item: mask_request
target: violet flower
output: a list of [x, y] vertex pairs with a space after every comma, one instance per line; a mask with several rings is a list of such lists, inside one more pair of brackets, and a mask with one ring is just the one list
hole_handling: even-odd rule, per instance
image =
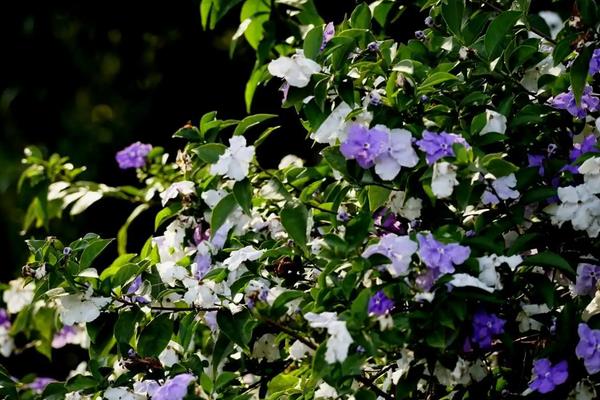
[[600, 49], [595, 49], [593, 52], [592, 56], [589, 63], [589, 75], [593, 76], [599, 72], [600, 72]]
[[400, 235], [406, 234], [407, 232], [406, 226], [403, 225], [397, 214], [395, 214], [389, 209], [385, 207], [382, 207], [374, 213], [374, 223], [376, 227], [380, 227], [384, 231], [388, 233], [394, 233]]
[[591, 295], [595, 292], [597, 283], [600, 278], [600, 266], [592, 264], [586, 263], [580, 263], [577, 268], [576, 282], [573, 290], [576, 295]]
[[529, 388], [543, 394], [553, 391], [555, 387], [565, 382], [568, 377], [568, 366], [567, 361], [562, 361], [552, 366], [550, 360], [546, 358], [534, 361], [533, 369], [534, 377], [533, 381], [530, 383]]
[[489, 349], [491, 346], [493, 337], [502, 334], [504, 331], [504, 327], [506, 320], [500, 318], [495, 314], [489, 314], [483, 311], [479, 311], [474, 315], [473, 322], [473, 332], [472, 341], [478, 345], [480, 349]]
[[38, 393], [38, 394], [43, 392], [47, 385], [55, 381], [56, 380], [48, 377], [36, 377], [32, 382], [27, 385], [33, 392]]
[[121, 151], [117, 152], [116, 156], [116, 160], [119, 164], [119, 168], [123, 169], [136, 168], [140, 168], [145, 166], [147, 161], [147, 156], [152, 149], [152, 145], [148, 144], [144, 144], [138, 141], [132, 144]]
[[592, 329], [587, 325], [581, 322], [578, 326], [578, 333], [580, 340], [576, 347], [575, 353], [578, 358], [583, 359], [584, 365], [589, 375], [592, 375], [600, 372], [600, 330], [596, 329]]
[[600, 105], [600, 98], [596, 97], [592, 95], [592, 87], [588, 85], [584, 89], [580, 104], [581, 105], [577, 105], [574, 94], [570, 88], [569, 91], [560, 94], [550, 100], [552, 106], [557, 109], [567, 110], [573, 116], [580, 119], [584, 119], [588, 112], [593, 112], [598, 110]]
[[188, 385], [196, 379], [194, 375], [186, 373], [184, 373], [169, 379], [152, 394], [152, 400], [182, 400], [186, 395], [188, 391]]
[[1, 310], [0, 308], [0, 326], [4, 327], [8, 329], [11, 327], [11, 323], [9, 315], [6, 310], [2, 308]]
[[528, 160], [528, 167], [537, 167], [538, 169], [538, 175], [543, 176], [545, 171], [544, 166], [545, 155], [527, 154]]
[[459, 135], [445, 132], [437, 133], [425, 130], [423, 133], [422, 138], [416, 142], [420, 150], [424, 151], [426, 155], [427, 164], [431, 165], [443, 157], [454, 156], [453, 144], [458, 143], [468, 148], [470, 147], [463, 137]]
[[370, 315], [381, 316], [388, 314], [394, 307], [394, 302], [389, 298], [385, 295], [383, 291], [379, 290], [370, 299], [368, 305], [368, 312]]
[[370, 129], [358, 124], [353, 124], [349, 129], [348, 137], [345, 142], [341, 144], [340, 151], [346, 159], [355, 159], [360, 166], [365, 169], [372, 167], [375, 163], [375, 159], [386, 150], [388, 141], [388, 135], [384, 131], [377, 129]]
[[470, 248], [455, 243], [445, 244], [436, 240], [430, 232], [426, 235], [418, 234], [417, 239], [419, 243], [419, 249], [418, 254], [423, 262], [433, 274], [433, 279], [436, 279], [440, 276], [447, 273], [453, 273], [455, 270], [455, 266], [463, 263], [470, 257]]
[[320, 48], [320, 52], [324, 50], [328, 42], [334, 37], [335, 33], [335, 27], [333, 23], [334, 22], [329, 22], [325, 27], [323, 32], [322, 43]]
[[66, 325], [61, 328], [61, 331], [56, 332], [54, 336], [51, 344], [52, 348], [58, 349], [64, 347], [65, 345], [73, 343], [76, 339], [76, 337], [80, 334], [75, 326]]

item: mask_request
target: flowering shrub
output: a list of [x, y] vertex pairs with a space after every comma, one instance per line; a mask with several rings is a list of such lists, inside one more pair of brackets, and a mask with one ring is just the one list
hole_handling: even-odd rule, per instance
[[[0, 354], [6, 357], [20, 349], [17, 339], [50, 357], [51, 350], [73, 342], [89, 349], [89, 362], [62, 383], [42, 377], [19, 380], [2, 370], [0, 390], [8, 398], [126, 399], [251, 398], [459, 399], [537, 397], [595, 399], [600, 367], [600, 255], [596, 239], [600, 231], [600, 157], [596, 138], [600, 127], [597, 76], [600, 69], [600, 49], [596, 49], [600, 11], [594, 0], [560, 1], [552, 3], [573, 10], [565, 24], [555, 12], [532, 13], [529, 1], [380, 1], [359, 4], [347, 20], [323, 22], [312, 1], [201, 1], [203, 23], [211, 28], [238, 3], [242, 3], [241, 22], [232, 44], [244, 36], [258, 54], [245, 94], [249, 109], [257, 86], [270, 80], [281, 81], [284, 107], [294, 107], [322, 159], [312, 166], [292, 155], [284, 157], [277, 170], [264, 169], [255, 159], [255, 151], [277, 127], [257, 135], [256, 129], [275, 115], [255, 114], [240, 120], [220, 120], [214, 111], [174, 133], [184, 146], [174, 159], [161, 148], [138, 142], [116, 154], [120, 167], [136, 169], [140, 187], [114, 187], [76, 180], [79, 170], [57, 155], [46, 159], [34, 148], [27, 149], [21, 191], [30, 204], [23, 228], [46, 226], [67, 211], [74, 216], [105, 196], [120, 198], [138, 204], [115, 237], [119, 257], [109, 263], [100, 254], [114, 242], [91, 233], [69, 244], [54, 238], [27, 240], [31, 255], [21, 277], [7, 284], [3, 293], [5, 308], [0, 314]], [[137, 218], [152, 218], [155, 230], [140, 250], [127, 248], [127, 227]], [[421, 10], [427, 17], [413, 37], [395, 37], [393, 23], [408, 9]]]

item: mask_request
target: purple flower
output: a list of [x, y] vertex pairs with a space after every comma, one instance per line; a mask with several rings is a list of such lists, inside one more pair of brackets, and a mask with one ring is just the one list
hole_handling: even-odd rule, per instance
[[447, 273], [453, 273], [455, 270], [455, 265], [461, 264], [469, 258], [471, 248], [454, 243], [444, 244], [436, 240], [431, 233], [426, 235], [418, 234], [417, 239], [419, 243], [419, 249], [418, 254], [423, 262], [433, 274], [432, 278], [435, 280], [440, 276]]
[[194, 271], [194, 277], [199, 280], [203, 278], [207, 274], [211, 268], [212, 264], [212, 259], [210, 253], [205, 253], [198, 251], [194, 259], [194, 263], [196, 264]]
[[600, 266], [587, 263], [580, 263], [577, 268], [576, 282], [574, 289], [575, 294], [580, 295], [592, 295], [596, 288], [597, 283], [600, 277]]
[[529, 388], [544, 394], [553, 391], [557, 385], [564, 383], [568, 377], [568, 366], [567, 361], [562, 361], [553, 366], [552, 366], [550, 361], [546, 358], [534, 361], [533, 369], [534, 377], [533, 381], [530, 383]]
[[189, 384], [195, 380], [195, 376], [191, 374], [185, 373], [186, 374], [181, 374], [169, 379], [159, 388], [152, 394], [152, 400], [182, 400], [186, 396], [188, 389]]
[[578, 327], [578, 333], [580, 340], [576, 347], [575, 353], [578, 358], [583, 359], [585, 368], [590, 375], [600, 372], [600, 330], [594, 329], [590, 329], [585, 323], [580, 323]]
[[393, 213], [386, 207], [383, 207], [374, 213], [374, 220], [375, 226], [380, 227], [385, 231], [397, 234], [406, 234], [406, 227], [402, 225], [400, 220], [397, 215]]
[[468, 144], [462, 136], [456, 134], [443, 132], [437, 133], [425, 130], [423, 133], [422, 139], [417, 141], [416, 143], [420, 149], [426, 153], [426, 159], [428, 164], [431, 165], [441, 158], [448, 156], [454, 156], [453, 144], [458, 143], [468, 148]]
[[543, 155], [528, 154], [528, 167], [538, 167], [538, 172], [540, 176], [544, 176], [544, 164], [545, 156]]
[[592, 56], [589, 63], [589, 75], [593, 76], [597, 73], [600, 72], [600, 49], [595, 49], [593, 52]]
[[335, 33], [335, 27], [333, 23], [334, 22], [329, 22], [325, 27], [323, 32], [322, 43], [320, 48], [320, 52], [324, 50], [328, 42], [334, 37]]
[[362, 254], [362, 258], [368, 258], [375, 254], [381, 254], [388, 258], [392, 263], [386, 266], [387, 269], [393, 277], [403, 276], [407, 275], [409, 266], [412, 260], [412, 256], [417, 250], [417, 244], [407, 236], [399, 236], [391, 233], [383, 236], [379, 243], [369, 246]]
[[597, 141], [596, 137], [592, 134], [591, 134], [585, 137], [581, 143], [574, 143], [572, 149], [569, 154], [570, 161], [572, 162], [576, 160], [581, 156], [587, 153], [592, 152], [597, 152], [597, 146], [596, 148]]
[[576, 103], [575, 97], [572, 90], [558, 95], [549, 101], [554, 108], [566, 110], [572, 115], [577, 118], [582, 119], [586, 117], [588, 111], [598, 111], [600, 104], [600, 99], [592, 95], [592, 89], [589, 85], [584, 88], [584, 92], [579, 107]]
[[367, 169], [371, 167], [375, 164], [375, 159], [386, 150], [388, 141], [388, 136], [385, 132], [378, 129], [370, 129], [358, 124], [353, 124], [349, 130], [348, 137], [345, 142], [341, 144], [340, 151], [346, 159], [355, 159], [361, 167]]
[[9, 328], [11, 327], [11, 323], [10, 318], [6, 310], [4, 309], [0, 309], [0, 326], [2, 326], [8, 329]]
[[474, 315], [473, 322], [473, 332], [472, 341], [478, 345], [480, 349], [487, 349], [491, 347], [493, 337], [502, 334], [504, 331], [504, 327], [506, 320], [500, 318], [495, 314], [489, 314], [483, 311], [479, 311]]
[[47, 377], [36, 377], [32, 382], [27, 385], [33, 392], [38, 393], [42, 393], [48, 384], [49, 384], [56, 381], [55, 380], [51, 378]]
[[54, 336], [52, 342], [52, 347], [57, 349], [63, 347], [68, 344], [74, 343], [76, 340], [79, 333], [75, 326], [65, 325]]
[[370, 299], [368, 305], [368, 312], [370, 315], [381, 316], [388, 314], [394, 307], [394, 302], [389, 298], [385, 295], [383, 291], [379, 290]]
[[121, 169], [138, 168], [144, 167], [147, 161], [146, 157], [152, 149], [152, 145], [148, 144], [144, 144], [138, 141], [138, 142], [132, 144], [124, 149], [116, 153], [116, 159]]

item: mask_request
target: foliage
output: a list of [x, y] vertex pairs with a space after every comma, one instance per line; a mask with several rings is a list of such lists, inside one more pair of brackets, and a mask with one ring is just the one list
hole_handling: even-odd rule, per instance
[[[323, 157], [316, 165], [306, 165], [294, 155], [283, 159], [278, 169], [265, 169], [254, 159], [255, 151], [275, 129], [261, 126], [274, 115], [258, 114], [239, 120], [220, 120], [213, 111], [174, 133], [185, 144], [174, 160], [161, 149], [134, 143], [128, 166], [143, 161], [136, 171], [141, 187], [113, 187], [77, 180], [77, 170], [59, 155], [45, 159], [34, 148], [28, 149], [21, 187], [30, 204], [24, 228], [44, 225], [67, 209], [75, 215], [103, 196], [117, 197], [137, 204], [116, 238], [120, 256], [108, 264], [102, 255], [114, 243], [91, 233], [68, 245], [55, 238], [27, 241], [31, 255], [22, 277], [9, 283], [3, 295], [7, 310], [0, 322], [3, 356], [14, 351], [14, 337], [23, 336], [45, 356], [60, 340], [89, 346], [88, 368], [63, 382], [15, 381], [3, 370], [1, 392], [12, 398], [141, 398], [166, 399], [197, 398], [421, 398], [444, 399], [535, 397], [541, 393], [553, 398], [594, 399], [600, 361], [598, 236], [600, 229], [600, 159], [596, 142], [600, 101], [594, 90], [600, 66], [600, 50], [596, 51], [598, 11], [595, 1], [578, 1], [566, 25], [530, 12], [530, 2], [422, 1], [411, 3], [387, 0], [359, 4], [347, 19], [326, 25], [311, 1], [202, 1], [201, 5], [203, 25], [213, 28], [225, 14], [241, 7], [241, 24], [235, 36], [256, 48], [256, 63], [245, 94], [249, 109], [256, 87], [276, 77], [283, 78], [283, 107], [294, 108]], [[429, 15], [414, 38], [396, 38], [388, 26], [410, 7], [419, 7]], [[153, 233], [139, 252], [127, 248], [127, 226], [157, 206]]]

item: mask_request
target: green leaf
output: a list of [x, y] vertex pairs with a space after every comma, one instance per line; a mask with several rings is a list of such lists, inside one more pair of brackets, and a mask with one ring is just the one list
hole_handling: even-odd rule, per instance
[[228, 217], [238, 204], [234, 195], [235, 194], [230, 193], [219, 201], [212, 211], [211, 220], [211, 231], [216, 232], [225, 222]]
[[271, 114], [255, 114], [245, 118], [239, 123], [234, 131], [233, 135], [241, 135], [245, 133], [248, 129], [264, 121], [277, 117], [277, 115]]
[[593, 27], [598, 24], [598, 9], [597, 0], [577, 0], [576, 2], [579, 13], [583, 22], [588, 26]]
[[339, 146], [329, 146], [322, 150], [322, 154], [325, 160], [330, 166], [333, 169], [342, 173], [346, 177], [350, 176], [347, 167], [347, 162], [343, 155], [339, 152]]
[[320, 50], [323, 40], [323, 26], [316, 26], [308, 32], [304, 40], [303, 49], [305, 57], [315, 60], [319, 54]]
[[136, 207], [128, 217], [126, 221], [118, 231], [117, 239], [118, 253], [120, 255], [126, 254], [127, 236], [127, 232], [130, 224], [142, 213], [149, 208], [149, 204], [141, 204]]
[[226, 309], [220, 309], [217, 314], [217, 324], [224, 334], [232, 341], [240, 346], [247, 351], [249, 351], [248, 343], [249, 343], [252, 336], [252, 332], [257, 322], [252, 319], [248, 310], [246, 309], [234, 315], [232, 315], [230, 310]]
[[246, 112], [250, 113], [254, 95], [259, 84], [270, 76], [267, 71], [267, 65], [261, 65], [257, 62], [246, 84], [245, 89], [244, 96], [246, 107]]
[[436, 86], [443, 82], [460, 80], [454, 75], [447, 72], [439, 71], [441, 72], [436, 72], [431, 75], [424, 80], [419, 87], [418, 92], [422, 92], [426, 90], [432, 90], [434, 86]]
[[307, 228], [308, 212], [305, 206], [298, 201], [287, 201], [280, 214], [282, 224], [285, 229], [293, 240], [301, 247], [305, 247], [307, 242]]
[[489, 61], [496, 59], [501, 53], [503, 48], [502, 44], [505, 38], [522, 15], [522, 13], [518, 11], [505, 11], [495, 18], [490, 24], [485, 35], [484, 44], [487, 54]]
[[441, 13], [444, 20], [449, 30], [457, 37], [461, 37], [462, 29], [462, 24], [464, 13], [465, 5], [463, 0], [448, 0], [444, 3], [442, 3], [441, 9]]
[[286, 306], [288, 302], [294, 300], [303, 296], [304, 292], [293, 290], [289, 290], [280, 294], [274, 301], [271, 307], [271, 316], [274, 318], [278, 318], [282, 316], [286, 312], [287, 308]]
[[119, 345], [127, 345], [135, 334], [136, 325], [144, 315], [139, 309], [133, 309], [131, 310], [127, 310], [120, 313], [114, 327], [114, 335], [116, 340]]
[[144, 327], [139, 337], [137, 345], [137, 352], [143, 357], [149, 356], [154, 357], [158, 356], [166, 347], [170, 340], [173, 332], [173, 322], [169, 317], [170, 314], [161, 314], [153, 319], [149, 324]]
[[155, 232], [162, 224], [162, 223], [171, 218], [176, 216], [182, 208], [181, 203], [172, 203], [167, 207], [158, 212], [155, 218], [155, 222], [154, 226]]
[[369, 29], [371, 21], [371, 12], [368, 5], [364, 2], [363, 2], [357, 6], [352, 13], [350, 21], [350, 26], [355, 29]]
[[123, 254], [118, 257], [109, 267], [102, 271], [99, 279], [104, 280], [112, 276], [123, 266], [133, 259], [137, 255], [133, 254]]
[[353, 248], [361, 245], [364, 240], [365, 240], [369, 233], [369, 229], [373, 221], [371, 213], [367, 212], [361, 212], [353, 218], [346, 226], [345, 239], [349, 246]]
[[223, 154], [227, 148], [226, 146], [220, 143], [209, 143], [193, 148], [192, 150], [201, 160], [207, 163], [212, 164], [218, 162], [219, 156]]
[[241, 181], [237, 181], [234, 185], [233, 189], [233, 193], [237, 202], [241, 207], [244, 212], [248, 215], [251, 215], [252, 203], [252, 187], [250, 182], [247, 178]]
[[557, 254], [549, 251], [545, 251], [528, 257], [522, 263], [526, 265], [539, 266], [554, 267], [564, 273], [570, 278], [575, 278], [575, 272], [570, 265], [564, 258]]
[[570, 72], [571, 87], [578, 105], [580, 104], [584, 89], [587, 81], [589, 69], [589, 64], [593, 51], [591, 47], [584, 47], [581, 51], [573, 63]]
[[96, 239], [89, 244], [84, 250], [81, 256], [80, 261], [80, 269], [82, 270], [90, 267], [95, 258], [114, 240], [112, 239]]
[[391, 191], [390, 189], [385, 188], [378, 186], [368, 186], [368, 190], [369, 208], [371, 212], [373, 212], [382, 206], [386, 204], [390, 195]]

